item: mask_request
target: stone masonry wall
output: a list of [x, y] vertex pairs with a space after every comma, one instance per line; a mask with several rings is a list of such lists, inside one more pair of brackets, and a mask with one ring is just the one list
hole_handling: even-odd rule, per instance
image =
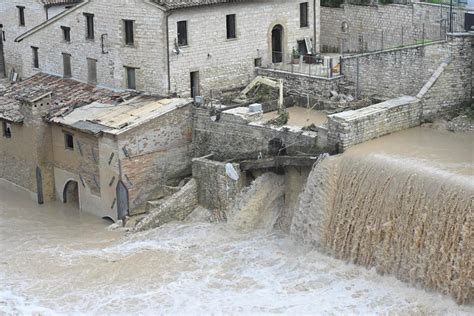
[[311, 77], [306, 75], [275, 70], [264, 69], [262, 68], [257, 68], [257, 75], [266, 76], [276, 79], [283, 79], [286, 92], [295, 92], [301, 95], [308, 95], [315, 96], [330, 97], [330, 91], [339, 91], [339, 85], [344, 78], [340, 76], [332, 78], [319, 78]]
[[264, 156], [268, 153], [268, 149], [269, 141], [275, 138], [279, 138], [286, 145], [288, 154], [294, 154], [303, 153], [314, 154], [323, 152], [325, 148], [319, 143], [320, 139], [315, 132], [304, 132], [299, 129], [292, 129], [283, 127], [277, 128], [264, 126], [254, 123], [250, 123], [242, 118], [234, 115], [223, 112], [219, 121], [213, 121], [209, 113], [209, 109], [201, 108], [194, 109], [194, 130], [193, 134], [194, 156], [199, 158], [214, 152], [214, 159], [222, 160], [235, 159], [256, 159], [260, 153]]
[[[393, 49], [380, 52], [363, 54], [342, 58], [342, 73], [345, 77], [346, 81], [351, 82], [356, 88], [357, 82], [360, 90], [360, 95], [378, 95], [386, 97], [397, 97], [401, 95], [416, 95], [444, 59], [448, 56], [450, 51], [448, 45], [444, 42], [434, 44], [418, 45], [412, 47]], [[357, 79], [357, 68], [359, 68], [359, 76]]]
[[422, 107], [420, 101], [416, 98], [408, 96], [401, 97], [377, 104], [357, 110], [343, 112], [329, 116], [328, 127], [328, 141], [331, 147], [337, 151], [342, 152], [355, 145], [373, 139], [401, 130], [420, 125], [422, 113]]
[[192, 166], [193, 177], [197, 183], [198, 204], [210, 210], [219, 210], [223, 211], [232, 205], [232, 201], [245, 185], [245, 174], [241, 173], [238, 164], [233, 163], [234, 169], [238, 172], [240, 177], [237, 181], [233, 180], [226, 175], [225, 167], [226, 163], [214, 161], [204, 158], [194, 158]]
[[[283, 49], [285, 54], [289, 54], [293, 47], [297, 47], [297, 40], [302, 40], [306, 37], [313, 38], [313, 2], [309, 0], [309, 26], [301, 28], [300, 24], [299, 7], [300, 1], [278, 0], [270, 1], [257, 0], [209, 7], [183, 9], [172, 13], [169, 18], [169, 34], [171, 85], [171, 92], [175, 92], [181, 95], [190, 95], [190, 72], [199, 71], [201, 94], [208, 94], [210, 89], [216, 90], [246, 86], [254, 77], [254, 58], [262, 58], [263, 66], [271, 63], [272, 50], [271, 35], [274, 26], [279, 25], [283, 26]], [[177, 31], [176, 23], [182, 20], [188, 21], [188, 39], [189, 45], [182, 47], [179, 56], [173, 52]], [[226, 39], [226, 14], [236, 14], [237, 39]], [[319, 51], [319, 0], [316, 0], [316, 47]]]
[[[191, 174], [192, 142], [192, 105], [173, 110], [142, 126], [119, 136], [118, 145], [123, 177], [128, 181], [124, 181], [129, 189], [130, 210], [132, 210], [154, 196], [152, 194], [165, 185], [169, 185], [167, 181], [172, 181]], [[124, 148], [128, 156], [125, 155]]]
[[[404, 5], [395, 4], [374, 6], [366, 6], [345, 4], [340, 8], [321, 7], [321, 47], [323, 51], [354, 52], [370, 52], [414, 43], [423, 39], [423, 24], [424, 26], [424, 38], [430, 40], [444, 39], [448, 30], [449, 6], [417, 2], [419, 3]], [[461, 32], [464, 27], [464, 17], [465, 9], [454, 8], [453, 32]], [[343, 31], [343, 22], [347, 23], [347, 29]]]
[[197, 193], [197, 186], [196, 182], [193, 178], [179, 191], [170, 197], [161, 205], [157, 209], [151, 210], [149, 214], [146, 217], [139, 221], [133, 229], [135, 231], [142, 231], [161, 226], [172, 221], [182, 221], [198, 206]]
[[430, 88], [419, 96], [422, 100], [423, 106], [423, 118], [427, 119], [431, 119], [448, 114], [453, 113], [461, 107], [470, 105], [472, 101], [471, 97], [472, 93], [473, 80], [472, 75], [472, 62], [473, 58], [472, 51], [472, 44], [474, 36], [462, 33], [451, 36], [448, 45], [452, 55], [448, 57], [448, 61], [446, 66]]

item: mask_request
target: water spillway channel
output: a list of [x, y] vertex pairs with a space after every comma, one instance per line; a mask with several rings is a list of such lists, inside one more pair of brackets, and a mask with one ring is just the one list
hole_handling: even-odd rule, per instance
[[[375, 264], [372, 269], [346, 262], [352, 253], [349, 240], [343, 248], [335, 248], [334, 253], [344, 260], [336, 259], [292, 237], [299, 236], [316, 241], [331, 240], [323, 233], [327, 226], [316, 224], [306, 231], [295, 229], [303, 213], [299, 208], [295, 213], [292, 236], [271, 228], [268, 221], [275, 220], [278, 214], [269, 208], [267, 218], [251, 211], [269, 199], [274, 207], [281, 207], [281, 201], [268, 190], [278, 179], [270, 175], [267, 181], [261, 180], [247, 192], [257, 197], [246, 202], [238, 201], [246, 211], [242, 214], [229, 214], [229, 224], [212, 224], [204, 222], [173, 223], [147, 232], [132, 234], [109, 230], [107, 222], [56, 203], [38, 206], [29, 200], [26, 194], [13, 190], [5, 184], [0, 185], [0, 314], [26, 314], [39, 313], [43, 315], [73, 313], [104, 314], [194, 314], [198, 313], [253, 314], [271, 313], [296, 314], [386, 313], [407, 314], [455, 313], [468, 315], [474, 312], [472, 305], [458, 305], [448, 296], [414, 287], [397, 279], [389, 272], [384, 276], [377, 273]], [[443, 171], [462, 177], [469, 177], [469, 166], [459, 160]], [[308, 209], [306, 216], [307, 224], [322, 211]], [[368, 259], [361, 254], [359, 264]], [[378, 152], [395, 159], [402, 158]], [[346, 202], [340, 196], [342, 206]]]

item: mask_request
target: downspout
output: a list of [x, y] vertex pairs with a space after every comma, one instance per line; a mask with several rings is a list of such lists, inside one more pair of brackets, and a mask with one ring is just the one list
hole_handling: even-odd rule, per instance
[[167, 12], [165, 13], [166, 19], [166, 40], [167, 54], [166, 52], [167, 60], [167, 69], [168, 89], [168, 96], [170, 96], [171, 92], [171, 83], [170, 72], [171, 74], [170, 67], [170, 54], [169, 35], [169, 17], [171, 14], [171, 12]]
[[317, 51], [316, 46], [316, 11], [317, 10], [316, 6], [317, 0], [313, 0], [313, 52], [311, 53], [316, 54]]

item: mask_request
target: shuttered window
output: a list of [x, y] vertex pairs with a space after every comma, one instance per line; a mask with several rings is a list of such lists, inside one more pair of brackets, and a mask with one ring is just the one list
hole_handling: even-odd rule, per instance
[[94, 86], [97, 82], [97, 60], [89, 58], [87, 58], [88, 74], [88, 83], [90, 84], [94, 84]]
[[63, 34], [63, 39], [65, 42], [69, 42], [71, 41], [70, 34], [70, 27], [62, 26], [61, 27]]
[[125, 67], [127, 78], [127, 88], [132, 90], [136, 90], [136, 69], [132, 67]]
[[62, 54], [63, 60], [63, 77], [65, 78], [69, 78], [72, 76], [71, 63], [71, 55], [66, 53], [64, 53]]

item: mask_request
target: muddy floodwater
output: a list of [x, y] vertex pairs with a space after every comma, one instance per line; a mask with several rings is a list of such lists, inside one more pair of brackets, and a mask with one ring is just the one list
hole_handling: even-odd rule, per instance
[[[326, 123], [328, 118], [326, 113], [319, 111], [305, 108], [305, 107], [294, 106], [286, 109], [289, 114], [289, 119], [286, 125], [303, 127], [308, 126], [312, 124], [317, 125], [322, 125]], [[266, 121], [278, 117], [277, 110], [272, 112], [268, 112], [263, 115], [263, 119]]]
[[[144, 233], [128, 234], [122, 231], [109, 229], [110, 223], [57, 203], [40, 206], [29, 200], [29, 196], [0, 181], [0, 314], [97, 314], [265, 314], [369, 314], [474, 314], [474, 306], [458, 306], [450, 297], [412, 287], [390, 276], [382, 276], [371, 270], [329, 257], [296, 242], [288, 235], [272, 230], [239, 231], [238, 226], [195, 222], [170, 224]], [[467, 162], [456, 161], [458, 154], [453, 152], [454, 163], [443, 162], [464, 174], [472, 172]], [[411, 152], [407, 144], [402, 149]]]

